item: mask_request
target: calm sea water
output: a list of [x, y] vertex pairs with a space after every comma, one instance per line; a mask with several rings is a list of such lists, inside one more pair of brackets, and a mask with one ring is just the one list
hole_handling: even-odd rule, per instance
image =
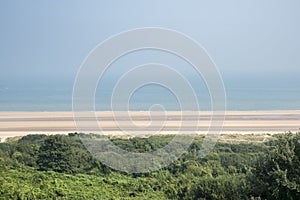
[[[72, 87], [65, 87], [61, 88], [53, 87], [12, 87], [2, 86], [0, 89], [0, 111], [72, 111]], [[263, 88], [226, 88], [227, 100], [227, 110], [300, 110], [300, 89], [285, 89]], [[126, 104], [130, 110], [148, 110], [153, 104], [160, 104], [167, 110], [180, 110], [180, 105], [175, 96], [169, 91], [164, 88], [150, 85], [139, 89], [134, 93], [129, 101], [129, 105], [127, 102], [114, 102], [117, 107], [121, 107]], [[96, 94], [96, 110], [111, 110], [110, 106], [111, 100], [111, 89], [104, 89], [98, 91]], [[196, 91], [200, 110], [210, 110], [210, 99], [207, 91], [202, 90]], [[188, 106], [189, 102], [180, 102]]]
[[[222, 75], [226, 89], [227, 101], [227, 110], [300, 110], [300, 81], [296, 73], [286, 72], [281, 74], [262, 72], [258, 70], [252, 74], [242, 70], [242, 69], [230, 72], [225, 70]], [[12, 77], [7, 77], [6, 80], [0, 79], [0, 111], [72, 111], [72, 104], [73, 76], [61, 75], [45, 77], [41, 77], [32, 72], [32, 76]], [[147, 50], [132, 53], [122, 57], [116, 61], [108, 68], [100, 82], [95, 96], [96, 104], [96, 110], [111, 110], [110, 106], [112, 93], [113, 88], [121, 77], [132, 69], [132, 66], [138, 66], [145, 63], [163, 63], [170, 66], [186, 79], [193, 88], [198, 99], [200, 110], [211, 110], [210, 97], [204, 82], [198, 72], [188, 63], [182, 59], [166, 52]], [[178, 95], [182, 95], [188, 97], [186, 102], [177, 102], [176, 97], [168, 89], [153, 85], [148, 85], [137, 90], [132, 96], [129, 102], [113, 101], [117, 108], [124, 108], [132, 110], [148, 110], [153, 104], [160, 104], [167, 110], [180, 110], [180, 103], [185, 109], [189, 110], [191, 95], [182, 89]], [[169, 73], [153, 74], [158, 78], [173, 80], [174, 84], [181, 86], [176, 80], [171, 79]], [[141, 72], [136, 78], [143, 80], [151, 75]], [[116, 94], [117, 97], [125, 94]]]

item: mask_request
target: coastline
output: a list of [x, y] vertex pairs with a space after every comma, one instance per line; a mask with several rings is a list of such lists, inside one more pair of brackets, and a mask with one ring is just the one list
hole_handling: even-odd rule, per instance
[[[151, 112], [145, 111], [119, 111], [114, 113], [121, 121], [123, 130], [130, 132], [134, 131], [137, 136], [150, 135], [158, 132], [159, 128], [163, 127], [159, 134], [168, 134], [187, 133], [206, 134], [210, 125], [212, 112], [208, 111], [168, 111], [164, 113], [155, 111]], [[223, 129], [220, 134], [269, 134], [284, 133], [289, 131], [294, 132], [299, 131], [300, 125], [300, 110], [269, 110], [261, 111], [226, 111], [225, 119]], [[0, 112], [0, 137], [2, 141], [9, 137], [23, 136], [29, 134], [66, 134], [72, 132], [78, 132], [73, 117], [73, 112]], [[95, 113], [101, 125], [103, 134], [116, 136], [125, 135], [123, 131], [119, 129], [119, 125], [114, 120], [114, 114], [110, 111], [100, 111]], [[198, 130], [194, 133], [194, 128], [198, 118]], [[98, 133], [100, 130], [89, 130], [89, 132]], [[217, 116], [221, 113], [216, 112]], [[151, 123], [150, 128], [147, 126]], [[211, 127], [212, 131], [215, 128]], [[84, 119], [88, 121], [91, 119]]]

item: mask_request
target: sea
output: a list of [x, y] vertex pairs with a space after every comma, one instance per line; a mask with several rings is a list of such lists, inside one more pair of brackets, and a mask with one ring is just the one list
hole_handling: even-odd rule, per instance
[[[95, 95], [95, 104], [94, 106], [96, 111], [125, 110], [144, 111], [156, 109], [160, 110], [163, 109], [168, 111], [189, 110], [212, 110], [212, 104], [209, 92], [204, 87], [196, 88], [194, 93], [197, 100], [198, 108], [192, 107], [188, 107], [193, 98], [184, 98], [186, 102], [180, 102], [180, 98], [167, 88], [157, 85], [147, 85], [139, 88], [124, 102], [112, 97], [125, 94], [118, 94], [112, 95], [112, 89], [114, 86], [109, 84], [107, 85], [103, 84], [101, 89], [97, 89]], [[0, 111], [72, 111], [73, 84], [56, 86], [58, 85], [43, 86], [3, 85], [0, 88]], [[226, 110], [237, 110], [241, 111], [245, 110], [300, 110], [300, 88], [231, 88], [225, 87], [226, 97]], [[192, 95], [183, 92], [178, 95]]]
[[[172, 111], [185, 110], [211, 110], [213, 105], [227, 105], [221, 109], [232, 110], [300, 110], [300, 80], [297, 73], [287, 71], [277, 72], [271, 69], [257, 68], [251, 71], [247, 68], [240, 67], [230, 71], [226, 66], [219, 66], [219, 72], [224, 84], [223, 88], [226, 98], [222, 99], [217, 99], [213, 103], [206, 83], [210, 82], [204, 79], [199, 72], [184, 60], [171, 54], [161, 51], [145, 50], [147, 51], [140, 51], [121, 57], [111, 64], [99, 79], [98, 85], [95, 86], [95, 103], [94, 107], [96, 111], [125, 110], [145, 111], [146, 110], [168, 110]], [[66, 72], [62, 74], [54, 70], [53, 74], [47, 75], [48, 71], [43, 74], [32, 71], [25, 73], [26, 69], [20, 72], [8, 77], [0, 76], [0, 111], [72, 111], [72, 105], [73, 89], [76, 78], [76, 72], [80, 67], [72, 69], [64, 68], [59, 72]], [[190, 86], [193, 92], [182, 87], [181, 78], [171, 77], [172, 71], [168, 72], [156, 73], [147, 73], [142, 70], [138, 75], [136, 74], [124, 84], [120, 86], [134, 87], [133, 94], [127, 94], [121, 90], [115, 90], [119, 92], [113, 94], [114, 88], [119, 88], [122, 77], [132, 74], [133, 66], [140, 66], [145, 63], [161, 63], [172, 68], [179, 76], [184, 77]], [[146, 80], [167, 80], [171, 85], [161, 85], [147, 82], [137, 85], [130, 84], [130, 81], [135, 79]], [[178, 85], [176, 92], [171, 88]], [[121, 98], [128, 95], [127, 99]]]

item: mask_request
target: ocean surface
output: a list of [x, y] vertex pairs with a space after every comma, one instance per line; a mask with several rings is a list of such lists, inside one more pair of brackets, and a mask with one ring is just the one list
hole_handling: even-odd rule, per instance
[[[169, 66], [185, 79], [192, 88], [199, 104], [199, 110], [211, 110], [210, 96], [205, 83], [200, 74], [184, 60], [174, 55], [161, 51], [146, 50], [144, 51], [138, 51], [119, 58], [111, 64], [99, 79], [100, 80], [95, 93], [95, 110], [111, 111], [111, 100], [116, 110], [152, 110], [164, 108], [166, 110], [196, 110], [192, 105], [192, 95], [180, 85], [185, 85], [179, 82], [180, 78], [171, 76], [169, 71], [150, 73], [141, 70], [139, 74], [133, 73], [134, 66], [140, 66], [146, 63], [162, 63], [167, 66]], [[220, 71], [224, 84], [226, 95], [226, 100], [227, 110], [300, 110], [300, 80], [297, 73], [288, 72], [274, 73], [270, 71], [257, 70], [251, 73], [245, 70], [241, 67], [233, 71], [228, 70]], [[13, 76], [4, 77], [0, 79], [0, 111], [72, 111], [72, 99], [73, 85], [75, 80], [76, 74], [70, 74], [66, 73], [44, 76], [31, 71], [26, 74], [22, 73], [18, 75], [17, 71]], [[138, 79], [144, 81], [153, 79], [166, 80], [174, 86], [178, 87], [179, 94], [173, 94], [167, 86], [165, 88], [156, 84], [149, 84], [142, 87], [137, 87], [129, 82]], [[123, 86], [129, 85], [134, 86], [135, 90], [130, 99], [124, 100], [118, 100], [118, 98], [128, 94], [119, 93], [114, 95], [117, 98], [112, 98], [112, 92], [124, 75], [127, 78]], [[180, 98], [184, 96], [185, 102]]]
[[[66, 87], [35, 87], [37, 86], [28, 87], [14, 86], [16, 87], [2, 86], [0, 88], [0, 111], [72, 111], [72, 86]], [[227, 110], [300, 110], [300, 89], [291, 89], [261, 88], [226, 88]], [[184, 107], [188, 109], [189, 102], [179, 102], [174, 94], [165, 88], [154, 85], [148, 85], [137, 90], [128, 101], [124, 102], [112, 101], [116, 109], [123, 110], [124, 106], [130, 110], [141, 111], [143, 110], [156, 109], [155, 105], [160, 105], [166, 110], [181, 110], [180, 104], [184, 104]], [[96, 102], [95, 107], [97, 111], [105, 111], [112, 110], [111, 105], [112, 87], [107, 87], [103, 89], [97, 90], [95, 97]], [[196, 93], [200, 110], [211, 110], [211, 104], [209, 94], [207, 91], [199, 89]], [[190, 95], [183, 92], [181, 95]]]

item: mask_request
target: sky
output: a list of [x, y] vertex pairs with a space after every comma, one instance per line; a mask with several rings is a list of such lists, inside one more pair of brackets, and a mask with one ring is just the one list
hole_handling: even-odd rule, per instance
[[159, 0], [143, 1], [138, 0], [80, 1], [72, 0], [54, 1], [50, 0], [38, 1], [28, 0], [24, 1], [8, 0], [1, 0], [0, 5], [0, 87], [8, 87], [12, 84], [23, 85], [35, 85], [60, 84], [64, 83], [71, 87], [81, 64], [90, 51], [98, 44], [110, 36], [129, 29], [147, 27], [157, 27], [173, 29], [191, 37], [205, 48], [218, 67], [225, 82], [226, 87], [249, 87], [300, 88], [299, 76], [300, 72], [300, 0], [233, 0], [219, 1], [215, 0], [205, 1], [196, 0], [192, 1]]

